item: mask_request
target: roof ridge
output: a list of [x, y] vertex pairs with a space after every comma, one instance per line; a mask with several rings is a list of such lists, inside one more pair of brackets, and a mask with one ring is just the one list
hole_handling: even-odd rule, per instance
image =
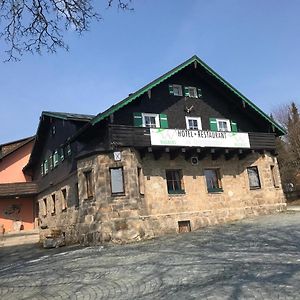
[[199, 63], [207, 72], [213, 76], [242, 100], [246, 102], [248, 105], [279, 130], [282, 134], [286, 134], [286, 130], [271, 118], [265, 113], [256, 105], [250, 100], [235, 88], [228, 82], [211, 68], [203, 61], [196, 55], [194, 55], [182, 63], [181, 64], [155, 79], [127, 97], [113, 105], [106, 110], [96, 115], [90, 122], [93, 126], [97, 123], [107, 117], [114, 112], [125, 106], [149, 90], [183, 69], [192, 63], [195, 62]]

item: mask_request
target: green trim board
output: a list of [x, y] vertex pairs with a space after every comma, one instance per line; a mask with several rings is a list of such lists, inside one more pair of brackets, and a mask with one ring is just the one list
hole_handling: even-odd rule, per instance
[[199, 58], [195, 55], [192, 57], [163, 75], [159, 77], [145, 86], [129, 96], [118, 103], [112, 106], [105, 111], [99, 114], [90, 121], [91, 124], [94, 125], [120, 109], [128, 104], [140, 96], [172, 76], [191, 64], [198, 64], [202, 67], [211, 75], [215, 78], [235, 94], [243, 101], [246, 103], [264, 118], [274, 126], [278, 129], [281, 134], [286, 134], [286, 130], [278, 124], [252, 102], [242, 94], [229, 83], [219, 75]]

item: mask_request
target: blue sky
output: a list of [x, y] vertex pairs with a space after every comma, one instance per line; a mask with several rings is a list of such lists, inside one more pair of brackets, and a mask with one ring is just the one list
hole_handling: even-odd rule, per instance
[[70, 52], [59, 51], [53, 55], [28, 55], [23, 57], [21, 62], [13, 63], [0, 63], [0, 83], [1, 113], [0, 144], [35, 134], [41, 112], [45, 110], [93, 114], [97, 114], [195, 54], [267, 113], [271, 112], [276, 106], [293, 100], [299, 103], [300, 97], [300, 17], [300, 1], [296, 0], [283, 1], [279, 0], [184, 0], [135, 0], [133, 4], [135, 11], [124, 13], [115, 9], [103, 10], [105, 1], [101, 0], [99, 6], [103, 20], [92, 25], [91, 30], [80, 37], [71, 31], [67, 34], [66, 39], [70, 47]]

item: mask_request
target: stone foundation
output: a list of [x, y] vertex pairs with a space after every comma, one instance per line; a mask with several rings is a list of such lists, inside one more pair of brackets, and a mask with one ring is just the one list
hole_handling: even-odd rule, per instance
[[[179, 232], [178, 221], [189, 221], [192, 231], [203, 227], [241, 219], [247, 217], [278, 212], [285, 209], [285, 200], [281, 186], [276, 158], [269, 154], [262, 154], [254, 153], [241, 160], [237, 157], [227, 160], [221, 156], [217, 160], [213, 160], [209, 157], [199, 161], [199, 165], [191, 165], [190, 161], [180, 155], [172, 161], [168, 154], [164, 154], [159, 160], [155, 160], [151, 154], [147, 154], [142, 160], [134, 149], [126, 148], [121, 151], [122, 155], [121, 161], [114, 161], [113, 153], [104, 153], [80, 160], [77, 166], [77, 174], [73, 176], [58, 186], [52, 188], [39, 195], [40, 201], [46, 197], [51, 205], [51, 197], [53, 193], [60, 195], [61, 188], [68, 188], [68, 199], [67, 208], [63, 210], [62, 197], [57, 196], [55, 214], [49, 204], [46, 217], [40, 214], [42, 228], [47, 227], [41, 231], [41, 237], [46, 236], [51, 229], [60, 229], [65, 235], [66, 243], [78, 243], [89, 244], [106, 242], [125, 243], [147, 239], [169, 233]], [[166, 171], [170, 169], [181, 169], [183, 176], [184, 194], [172, 195], [168, 194], [166, 182]], [[220, 170], [223, 192], [208, 193], [204, 173], [205, 168], [216, 168]], [[109, 168], [123, 167], [125, 193], [121, 195], [112, 195]], [[247, 169], [250, 165], [258, 168], [262, 188], [254, 190], [250, 190]], [[93, 197], [88, 196], [85, 172], [91, 172]], [[74, 187], [77, 180], [79, 191], [78, 196], [79, 204], [78, 208], [73, 205], [75, 194]], [[273, 166], [276, 184], [272, 177], [271, 166]]]

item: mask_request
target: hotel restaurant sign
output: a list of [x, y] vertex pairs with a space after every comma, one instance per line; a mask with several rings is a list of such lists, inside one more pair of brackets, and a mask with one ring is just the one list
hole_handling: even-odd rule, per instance
[[192, 130], [170, 129], [154, 128], [150, 128], [151, 145], [156, 146], [173, 146], [196, 147], [211, 147], [234, 148], [250, 148], [250, 145], [248, 133], [226, 132], [216, 132], [212, 131]]

